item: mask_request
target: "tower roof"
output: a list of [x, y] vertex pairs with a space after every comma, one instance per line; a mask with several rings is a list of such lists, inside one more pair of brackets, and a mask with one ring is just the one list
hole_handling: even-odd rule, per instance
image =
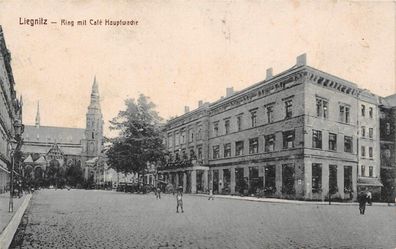
[[96, 74], [94, 77], [94, 81], [92, 86], [92, 90], [91, 94], [99, 95], [98, 86], [98, 84], [96, 80]]
[[35, 122], [36, 127], [39, 127], [40, 125], [40, 119], [39, 104], [39, 100], [37, 103], [37, 110]]

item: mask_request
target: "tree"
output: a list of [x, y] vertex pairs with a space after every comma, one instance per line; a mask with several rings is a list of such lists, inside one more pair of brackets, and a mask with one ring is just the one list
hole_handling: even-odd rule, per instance
[[118, 137], [113, 138], [108, 140], [111, 144], [106, 153], [108, 158], [108, 162], [109, 166], [117, 171], [125, 174], [130, 173], [144, 173], [147, 162], [156, 162], [163, 159], [163, 147], [160, 129], [160, 123], [162, 119], [155, 110], [155, 104], [147, 97], [141, 94], [137, 100], [133, 99], [129, 99], [125, 100], [126, 109], [119, 112], [117, 117], [113, 118], [110, 122], [110, 129], [115, 130], [119, 132]]
[[71, 165], [67, 168], [65, 174], [67, 183], [74, 187], [78, 187], [76, 186], [81, 185], [84, 183], [83, 171], [80, 165], [75, 161], [73, 161]]

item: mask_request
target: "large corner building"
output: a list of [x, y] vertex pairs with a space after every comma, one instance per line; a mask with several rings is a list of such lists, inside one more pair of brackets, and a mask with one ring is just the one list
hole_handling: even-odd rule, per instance
[[[183, 187], [184, 191], [194, 193], [211, 189], [216, 193], [231, 194], [255, 194], [260, 192], [266, 196], [303, 199], [324, 199], [329, 197], [343, 199], [356, 199], [358, 191], [369, 188], [377, 198], [383, 186], [380, 179], [381, 166], [380, 145], [394, 148], [393, 144], [384, 141], [380, 143], [380, 107], [383, 99], [365, 90], [359, 88], [356, 84], [308, 66], [305, 54], [298, 57], [295, 66], [277, 75], [272, 75], [272, 69], [268, 69], [266, 79], [236, 93], [230, 87], [225, 97], [213, 103], [200, 103], [198, 108], [171, 120], [166, 124], [164, 134], [168, 156], [167, 163], [159, 168], [164, 180]], [[395, 167], [394, 163], [388, 167]]]

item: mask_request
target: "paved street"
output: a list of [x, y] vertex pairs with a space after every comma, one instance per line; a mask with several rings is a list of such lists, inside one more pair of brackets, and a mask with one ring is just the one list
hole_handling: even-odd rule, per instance
[[18, 236], [23, 239], [20, 248], [396, 248], [396, 207], [376, 206], [368, 207], [366, 216], [359, 215], [358, 207], [353, 205], [345, 206], [337, 205], [327, 206], [268, 203], [223, 199], [217, 199], [210, 201], [203, 197], [187, 195], [183, 197], [185, 213], [176, 213], [176, 201], [172, 195], [164, 195], [161, 200], [156, 200], [154, 194], [140, 195], [101, 191], [67, 190], [43, 190], [34, 194], [24, 219]]

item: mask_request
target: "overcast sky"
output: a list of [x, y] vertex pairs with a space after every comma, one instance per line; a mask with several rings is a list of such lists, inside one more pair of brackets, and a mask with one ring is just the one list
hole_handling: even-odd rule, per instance
[[[37, 101], [40, 100], [41, 125], [76, 127], [85, 127], [85, 119], [93, 78], [97, 77], [106, 129], [108, 135], [108, 121], [123, 108], [125, 97], [136, 97], [141, 93], [150, 96], [163, 118], [182, 114], [185, 106], [195, 109], [199, 100], [213, 101], [225, 94], [225, 87], [232, 87], [237, 91], [264, 79], [266, 68], [273, 67], [274, 75], [295, 65], [295, 57], [303, 53], [307, 53], [308, 62], [311, 66], [353, 82], [379, 95], [385, 96], [395, 93], [395, 3], [391, 2], [300, 1], [78, 1], [0, 1], [0, 23], [3, 27], [7, 45], [12, 55], [12, 65], [18, 93], [24, 96], [24, 124], [34, 124]], [[76, 21], [85, 19], [138, 20], [138, 26], [76, 26]], [[41, 18], [59, 23], [33, 27], [19, 24], [19, 18]], [[75, 20], [74, 27], [60, 25], [60, 19]]]

